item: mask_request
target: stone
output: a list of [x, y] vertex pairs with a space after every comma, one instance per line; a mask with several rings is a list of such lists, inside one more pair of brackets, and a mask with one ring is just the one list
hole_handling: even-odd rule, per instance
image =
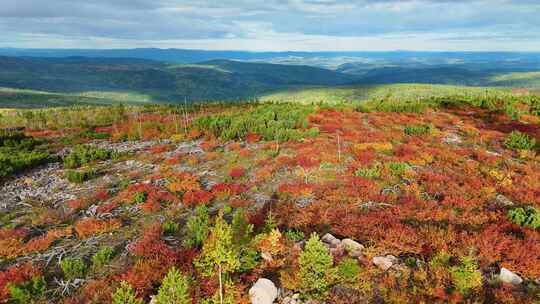
[[326, 243], [331, 244], [337, 240], [338, 241], [339, 241], [336, 237], [329, 233], [326, 233], [321, 239], [322, 241]]
[[513, 202], [505, 196], [501, 194], [498, 194], [495, 199], [495, 202], [499, 205], [505, 207], [510, 207], [515, 205], [514, 202]]
[[341, 243], [338, 245], [330, 248], [330, 253], [334, 256], [343, 256], [345, 253], [345, 249], [344, 247]]
[[520, 276], [509, 270], [504, 267], [500, 269], [499, 280], [505, 283], [511, 284], [513, 285], [517, 285], [522, 284], [523, 280]]
[[351, 239], [343, 239], [341, 242], [344, 248], [350, 256], [356, 258], [361, 256], [363, 251], [364, 247], [363, 245]]
[[450, 133], [452, 134], [449, 134], [443, 138], [443, 142], [447, 144], [458, 144], [462, 143], [462, 139], [456, 134]]
[[381, 269], [385, 271], [386, 271], [392, 267], [396, 262], [397, 264], [397, 258], [391, 255], [386, 255], [388, 256], [378, 256], [373, 258], [372, 261], [373, 263]]
[[272, 281], [265, 278], [261, 278], [250, 288], [249, 293], [250, 300], [252, 304], [272, 304], [278, 296], [278, 290]]

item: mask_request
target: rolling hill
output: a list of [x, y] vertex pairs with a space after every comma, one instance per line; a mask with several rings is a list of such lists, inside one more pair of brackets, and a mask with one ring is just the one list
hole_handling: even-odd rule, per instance
[[[344, 64], [334, 70], [302, 65], [289, 65], [219, 59], [199, 62], [195, 64], [176, 64], [137, 58], [103, 58], [69, 57], [62, 58], [14, 57], [5, 56], [0, 58], [0, 107], [45, 107], [78, 104], [93, 104], [167, 102], [171, 103], [220, 100], [225, 101], [255, 99], [282, 101], [316, 102], [321, 101], [343, 102], [364, 100], [372, 97], [372, 91], [394, 94], [395, 88], [409, 92], [411, 87], [417, 88], [424, 84], [433, 84], [488, 87], [521, 87], [536, 91], [540, 88], [539, 72], [529, 71], [485, 70], [466, 65], [427, 65], [422, 63], [410, 64], [404, 63], [400, 66], [386, 66], [374, 68], [369, 64], [359, 63]], [[441, 91], [440, 87], [429, 87], [428, 90]], [[399, 83], [410, 84], [403, 86], [386, 86]], [[453, 91], [469, 91], [469, 89], [453, 89]]]
[[61, 58], [0, 57], [0, 87], [50, 92], [61, 94], [88, 95], [88, 92], [100, 92], [100, 95], [115, 96], [119, 94], [133, 97], [133, 101], [165, 101], [169, 102], [207, 100], [226, 100], [246, 98], [252, 98], [262, 93], [299, 85], [340, 85], [354, 82], [357, 77], [329, 70], [306, 66], [292, 66], [261, 63], [250, 63], [222, 60], [209, 61], [198, 64], [174, 64], [138, 59], [112, 59], [75, 57]]

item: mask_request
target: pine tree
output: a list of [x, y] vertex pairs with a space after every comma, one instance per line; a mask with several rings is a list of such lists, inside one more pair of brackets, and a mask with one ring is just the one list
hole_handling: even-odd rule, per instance
[[157, 304], [188, 304], [192, 302], [189, 296], [189, 285], [188, 278], [184, 275], [178, 270], [173, 266], [163, 280], [158, 292], [157, 297]]
[[323, 298], [328, 292], [331, 286], [334, 275], [333, 262], [332, 256], [328, 250], [320, 240], [317, 234], [313, 233], [309, 240], [307, 241], [304, 249], [299, 258], [299, 265], [300, 267], [298, 275], [300, 291], [315, 298]]

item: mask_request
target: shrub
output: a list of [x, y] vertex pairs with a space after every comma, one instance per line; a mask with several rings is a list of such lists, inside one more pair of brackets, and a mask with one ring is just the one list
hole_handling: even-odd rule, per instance
[[233, 167], [229, 172], [229, 176], [232, 178], [239, 178], [244, 176], [246, 172], [245, 168], [241, 167]]
[[410, 169], [410, 167], [407, 163], [403, 162], [393, 162], [388, 164], [388, 167], [394, 176], [399, 176], [403, 175], [404, 172]]
[[482, 284], [482, 273], [478, 269], [477, 260], [473, 257], [465, 256], [460, 259], [461, 264], [457, 266], [453, 266], [450, 270], [451, 275], [454, 286], [460, 293], [467, 294], [471, 290], [480, 287]]
[[179, 224], [169, 220], [167, 221], [165, 221], [162, 225], [163, 232], [166, 234], [172, 234], [176, 233], [179, 229]]
[[404, 132], [407, 135], [412, 136], [425, 135], [430, 133], [432, 129], [432, 126], [430, 125], [411, 125], [405, 127]]
[[445, 251], [441, 251], [432, 258], [429, 263], [431, 267], [446, 267], [450, 265], [451, 256], [446, 252]]
[[540, 228], [540, 212], [533, 207], [529, 206], [525, 208], [517, 208], [513, 209], [508, 212], [508, 216], [509, 220], [518, 225], [525, 227], [536, 229]]
[[112, 304], [143, 304], [142, 300], [136, 298], [135, 293], [132, 287], [127, 282], [123, 281], [122, 281], [120, 285], [113, 294], [112, 297]]
[[89, 169], [69, 170], [64, 171], [64, 175], [69, 182], [76, 183], [82, 183], [91, 179], [95, 178], [97, 175], [97, 170], [92, 168], [87, 168]]
[[195, 210], [193, 216], [188, 219], [186, 226], [186, 239], [184, 240], [184, 244], [189, 247], [198, 247], [207, 239], [209, 231], [209, 227], [210, 217], [208, 212], [208, 208], [204, 205], [199, 205]]
[[42, 276], [42, 271], [30, 263], [25, 263], [23, 264], [18, 264], [10, 266], [6, 269], [4, 271], [0, 271], [0, 303], [3, 303], [7, 301], [10, 293], [9, 286], [22, 284], [29, 281], [33, 278]]
[[318, 134], [318, 130], [312, 130], [302, 131], [308, 126], [307, 116], [314, 111], [314, 106], [307, 106], [291, 104], [272, 105], [266, 104], [260, 105], [250, 111], [240, 111], [232, 113], [204, 116], [197, 119], [194, 123], [195, 127], [202, 132], [205, 132], [223, 140], [233, 140], [244, 139], [248, 134], [257, 133], [265, 140], [276, 140], [280, 141], [297, 140]]
[[514, 131], [509, 134], [504, 143], [507, 148], [510, 149], [527, 150], [531, 150], [535, 147], [536, 143], [536, 139], [524, 133], [522, 133], [518, 131]]
[[156, 299], [156, 304], [167, 304], [171, 303], [178, 304], [188, 304], [192, 302], [190, 298], [189, 291], [189, 283], [188, 278], [179, 271], [174, 267], [169, 270], [169, 271], [163, 280], [158, 292]]
[[355, 176], [373, 179], [375, 178], [379, 178], [381, 174], [381, 166], [377, 164], [371, 167], [360, 168], [355, 171]]
[[305, 247], [299, 257], [299, 267], [298, 278], [299, 288], [302, 293], [317, 298], [324, 298], [327, 294], [332, 284], [333, 270], [333, 261], [332, 256], [328, 250], [320, 240], [314, 232], [306, 243]]
[[341, 282], [346, 285], [354, 285], [357, 281], [358, 277], [360, 273], [361, 269], [357, 261], [351, 258], [347, 257], [342, 260], [338, 265], [337, 270], [338, 277]]
[[37, 166], [54, 160], [55, 158], [45, 151], [41, 151], [35, 150], [35, 147], [42, 142], [31, 137], [27, 137], [22, 132], [0, 132], [0, 178], [6, 177], [21, 171], [25, 169]]
[[64, 277], [69, 280], [77, 278], [83, 278], [85, 275], [87, 268], [87, 267], [83, 260], [79, 259], [63, 258], [60, 263], [60, 267], [64, 273]]
[[50, 162], [55, 159], [48, 152], [40, 151], [17, 150], [7, 149], [0, 149], [0, 178], [9, 176], [25, 169], [31, 168], [36, 166]]
[[24, 283], [18, 284], [12, 284], [8, 286], [10, 294], [10, 298], [9, 303], [24, 304], [34, 303], [38, 303], [37, 300], [39, 298], [45, 293], [46, 283], [43, 276], [36, 276], [29, 281]]
[[80, 238], [85, 238], [96, 234], [100, 234], [108, 232], [115, 230], [121, 226], [121, 222], [117, 219], [105, 219], [87, 218], [79, 220], [75, 224], [75, 230]]
[[70, 169], [77, 168], [83, 165], [94, 161], [103, 160], [107, 160], [112, 158], [116, 158], [120, 155], [118, 153], [113, 151], [88, 145], [77, 145], [69, 155], [64, 158], [64, 163], [65, 167]]
[[92, 257], [92, 263], [94, 268], [100, 268], [106, 265], [110, 262], [114, 255], [114, 250], [112, 247], [107, 246], [100, 248]]
[[144, 203], [147, 199], [148, 195], [146, 192], [136, 192], [133, 198], [133, 203], [136, 204], [140, 204]]
[[301, 231], [291, 230], [289, 230], [285, 232], [285, 237], [290, 240], [294, 242], [299, 242], [305, 239], [305, 234]]

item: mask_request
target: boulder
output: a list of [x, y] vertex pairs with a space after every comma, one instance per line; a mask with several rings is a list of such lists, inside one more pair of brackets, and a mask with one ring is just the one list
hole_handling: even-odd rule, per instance
[[523, 280], [520, 276], [509, 270], [504, 267], [500, 269], [499, 280], [505, 283], [511, 284], [513, 285], [517, 285], [522, 284]]
[[378, 256], [373, 258], [372, 261], [373, 263], [381, 269], [385, 271], [386, 271], [392, 267], [396, 262], [397, 264], [397, 258], [391, 255], [386, 255], [388, 256]]
[[325, 243], [331, 244], [334, 243], [335, 241], [339, 241], [336, 237], [329, 233], [327, 233], [320, 239]]
[[265, 278], [261, 278], [250, 288], [249, 292], [250, 300], [252, 304], [272, 304], [278, 295], [278, 290], [272, 281]]
[[351, 239], [342, 239], [341, 243], [347, 252], [351, 257], [360, 257], [364, 248], [365, 247], [361, 244]]

